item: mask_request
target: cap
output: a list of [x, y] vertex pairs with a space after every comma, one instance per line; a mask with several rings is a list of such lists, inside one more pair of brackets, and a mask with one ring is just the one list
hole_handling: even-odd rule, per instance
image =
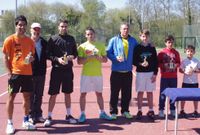
[[41, 28], [41, 27], [40, 23], [32, 23], [31, 28]]

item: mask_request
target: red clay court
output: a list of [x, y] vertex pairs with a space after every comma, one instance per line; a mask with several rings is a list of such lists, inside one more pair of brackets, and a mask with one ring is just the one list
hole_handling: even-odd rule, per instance
[[[43, 123], [36, 124], [38, 130], [34, 131], [26, 131], [21, 127], [23, 118], [22, 99], [21, 94], [18, 94], [15, 100], [15, 105], [13, 121], [16, 130], [15, 135], [45, 135], [49, 134], [54, 135], [62, 135], [66, 134], [75, 135], [87, 135], [134, 135], [174, 135], [174, 119], [171, 118], [169, 121], [169, 125], [168, 127], [169, 131], [165, 132], [164, 129], [164, 120], [160, 119], [156, 116], [155, 122], [144, 116], [142, 120], [139, 121], [135, 119], [135, 116], [137, 112], [137, 107], [135, 87], [135, 76], [133, 82], [133, 86], [132, 99], [130, 109], [130, 113], [134, 115], [134, 119], [128, 120], [124, 118], [119, 114], [117, 121], [105, 121], [99, 119], [99, 110], [96, 101], [96, 97], [94, 93], [89, 93], [87, 97], [86, 114], [87, 120], [85, 124], [69, 124], [65, 122], [65, 112], [64, 98], [62, 93], [57, 98], [57, 102], [53, 112], [53, 119], [54, 119], [52, 127], [47, 128], [43, 127]], [[0, 107], [1, 111], [0, 120], [0, 134], [4, 135], [7, 121], [6, 110], [6, 100], [7, 96], [6, 92], [7, 86], [7, 75], [2, 75], [0, 78], [1, 85], [0, 86]], [[179, 119], [178, 130], [179, 135], [200, 135], [200, 118], [194, 118], [190, 117], [187, 119]], [[79, 105], [79, 101], [80, 91], [79, 93], [80, 83], [81, 67], [74, 62], [74, 91], [72, 95], [72, 114], [78, 119], [80, 112]], [[109, 112], [109, 102], [110, 88], [109, 83], [110, 71], [110, 64], [109, 62], [103, 65], [104, 87], [103, 93], [104, 97], [105, 107], [106, 112]], [[51, 68], [48, 68], [42, 108], [43, 110], [44, 117], [48, 116], [47, 115], [48, 97], [49, 97], [47, 93], [49, 81], [49, 75]], [[158, 104], [160, 76], [157, 76], [157, 88], [154, 94], [154, 108], [156, 115], [158, 112]], [[185, 111], [189, 113], [193, 113], [193, 103], [186, 102]], [[148, 109], [145, 99], [143, 110], [143, 114], [146, 115]], [[182, 75], [179, 75], [178, 81], [179, 83], [179, 88], [182, 81]]]

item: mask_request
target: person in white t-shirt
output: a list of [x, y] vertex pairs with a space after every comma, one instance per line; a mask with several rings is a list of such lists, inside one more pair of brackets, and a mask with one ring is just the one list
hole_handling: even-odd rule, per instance
[[[193, 57], [195, 53], [195, 47], [192, 45], [188, 45], [186, 48], [185, 53], [186, 51], [187, 58], [186, 58], [181, 62], [180, 71], [180, 72], [184, 74], [183, 79], [182, 87], [185, 88], [197, 88], [199, 87], [198, 78], [198, 74], [196, 73], [200, 73], [200, 61], [197, 59]], [[181, 107], [180, 116], [183, 117], [187, 117], [187, 115], [184, 110], [185, 102], [186, 101], [181, 101]], [[198, 102], [196, 101], [194, 101], [194, 112], [191, 114], [195, 117], [198, 117], [198, 111], [197, 113], [198, 107]]]

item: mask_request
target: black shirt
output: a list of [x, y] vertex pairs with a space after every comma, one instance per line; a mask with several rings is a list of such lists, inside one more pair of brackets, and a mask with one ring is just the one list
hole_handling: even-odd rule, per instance
[[67, 62], [69, 63], [65, 65], [63, 65], [58, 62], [58, 58], [61, 57], [63, 57], [66, 52], [68, 57], [68, 55], [73, 55], [74, 57], [75, 58], [76, 58], [78, 54], [77, 52], [77, 48], [76, 43], [73, 37], [69, 35], [65, 34], [67, 35], [62, 35], [58, 34], [60, 35], [55, 35], [51, 37], [50, 38], [48, 42], [48, 58], [52, 61], [52, 65], [53, 67], [70, 68], [73, 66], [73, 62], [71, 61]]
[[[136, 67], [136, 72], [154, 72], [154, 75], [157, 75], [158, 70], [158, 66], [157, 53], [155, 47], [150, 44], [146, 45], [148, 46], [144, 46], [140, 44], [137, 47], [136, 45], [133, 55], [133, 65], [137, 66]], [[146, 67], [141, 66], [141, 63], [143, 63], [145, 58], [148, 63], [148, 66]]]

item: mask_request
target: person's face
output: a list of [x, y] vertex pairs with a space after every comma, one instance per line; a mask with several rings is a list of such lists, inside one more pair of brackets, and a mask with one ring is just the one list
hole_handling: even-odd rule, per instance
[[31, 37], [38, 38], [40, 36], [41, 30], [39, 27], [34, 27], [36, 28], [31, 28]]
[[24, 35], [26, 31], [26, 26], [27, 26], [26, 22], [22, 21], [19, 21], [17, 25], [15, 26], [16, 30], [16, 33], [19, 35]]
[[86, 30], [85, 34], [85, 38], [86, 37], [88, 41], [94, 41], [95, 40], [95, 36], [94, 32], [90, 30]]
[[123, 38], [127, 38], [129, 33], [129, 29], [128, 25], [123, 24], [122, 26], [121, 24], [120, 31], [121, 35]]
[[192, 49], [186, 49], [186, 54], [188, 58], [192, 58], [195, 53], [196, 52]]
[[167, 40], [165, 43], [166, 47], [170, 49], [174, 47], [173, 46], [174, 41], [172, 40]]
[[68, 27], [67, 23], [65, 23], [61, 22], [58, 27], [59, 33], [59, 34], [64, 35], [67, 33], [67, 27]]
[[149, 37], [147, 35], [143, 34], [141, 34], [140, 37], [141, 41], [146, 44], [147, 43], [149, 42]]

